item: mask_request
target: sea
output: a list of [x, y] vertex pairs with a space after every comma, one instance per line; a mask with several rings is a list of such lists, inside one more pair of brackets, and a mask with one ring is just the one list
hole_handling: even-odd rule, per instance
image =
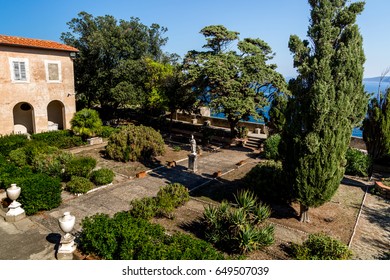
[[[390, 87], [390, 77], [387, 77], [381, 81], [381, 77], [375, 77], [373, 78], [367, 78], [363, 79], [365, 90], [368, 93], [372, 96], [377, 96], [378, 92], [382, 92], [382, 93], [386, 91], [386, 89]], [[353, 137], [362, 138], [362, 129], [359, 127], [357, 127], [352, 130], [352, 135]], [[250, 117], [248, 122], [263, 123], [265, 122], [262, 120], [256, 120], [252, 117]], [[212, 113], [212, 116], [215, 117], [220, 118], [224, 118], [224, 114], [222, 113]], [[270, 108], [270, 106], [266, 106], [263, 110], [264, 110], [264, 115], [267, 116]]]

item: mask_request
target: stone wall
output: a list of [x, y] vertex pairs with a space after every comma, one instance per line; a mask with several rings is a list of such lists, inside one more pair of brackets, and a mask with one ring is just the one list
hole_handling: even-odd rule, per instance
[[[226, 119], [204, 116], [196, 116], [185, 114], [178, 113], [175, 119], [181, 121], [189, 122], [195, 124], [202, 124], [207, 121], [209, 121], [211, 126], [221, 127], [224, 128], [228, 128], [230, 129], [229, 123]], [[258, 127], [261, 131], [261, 133], [268, 134], [268, 132], [267, 128], [264, 124], [249, 122], [240, 121], [240, 125], [248, 128], [250, 132], [255, 132]]]

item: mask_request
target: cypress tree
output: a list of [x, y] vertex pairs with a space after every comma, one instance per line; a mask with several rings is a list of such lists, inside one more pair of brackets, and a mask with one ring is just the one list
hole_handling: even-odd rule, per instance
[[287, 177], [292, 184], [295, 196], [301, 207], [300, 212], [301, 222], [309, 222], [308, 212], [310, 207], [317, 207], [330, 200], [336, 191], [344, 174], [346, 162], [345, 154], [349, 144], [353, 127], [360, 123], [364, 116], [368, 101], [363, 86], [363, 66], [365, 59], [362, 44], [362, 37], [355, 22], [357, 15], [364, 10], [364, 2], [358, 2], [347, 5], [347, 0], [308, 0], [311, 7], [311, 19], [307, 34], [310, 40], [301, 40], [295, 35], [290, 36], [289, 47], [294, 56], [294, 66], [298, 71], [298, 76], [290, 81], [289, 88], [292, 94], [288, 102], [286, 112], [286, 121], [283, 133], [284, 153], [285, 157], [284, 168]]
[[365, 141], [368, 153], [371, 158], [371, 163], [369, 171], [369, 175], [371, 178], [373, 171], [373, 165], [376, 160], [386, 158], [388, 159], [390, 154], [390, 88], [388, 88], [384, 94], [378, 91], [378, 96], [371, 98], [368, 108], [367, 115], [363, 122], [363, 140]]

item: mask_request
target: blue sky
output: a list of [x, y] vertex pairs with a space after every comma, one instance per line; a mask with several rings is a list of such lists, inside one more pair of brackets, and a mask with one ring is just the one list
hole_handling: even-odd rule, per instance
[[[148, 25], [156, 23], [168, 28], [166, 35], [169, 39], [165, 47], [165, 51], [183, 56], [187, 51], [194, 49], [200, 50], [205, 41], [199, 30], [208, 25], [221, 24], [232, 30], [240, 32], [240, 39], [248, 37], [262, 39], [268, 43], [276, 54], [273, 62], [278, 65], [278, 71], [286, 76], [294, 76], [296, 73], [292, 66], [292, 56], [288, 48], [288, 39], [291, 34], [296, 34], [302, 38], [305, 38], [309, 22], [309, 6], [306, 0], [195, 0], [190, 1], [180, 0], [64, 0], [0, 0], [1, 4], [0, 15], [0, 34], [59, 41], [61, 33], [68, 31], [66, 23], [76, 16], [80, 11], [85, 11], [95, 16], [106, 15], [112, 15], [116, 18], [128, 20], [132, 17], [139, 17], [142, 23]], [[365, 77], [380, 76], [383, 71], [390, 66], [390, 22], [388, 15], [390, 8], [390, 0], [366, 0], [365, 12], [357, 19], [364, 41], [364, 47], [366, 56]]]

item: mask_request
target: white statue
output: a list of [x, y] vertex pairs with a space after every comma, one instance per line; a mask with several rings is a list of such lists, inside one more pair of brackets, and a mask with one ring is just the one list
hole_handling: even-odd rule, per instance
[[191, 148], [191, 154], [196, 154], [196, 139], [195, 141], [194, 136], [192, 133], [190, 142]]

